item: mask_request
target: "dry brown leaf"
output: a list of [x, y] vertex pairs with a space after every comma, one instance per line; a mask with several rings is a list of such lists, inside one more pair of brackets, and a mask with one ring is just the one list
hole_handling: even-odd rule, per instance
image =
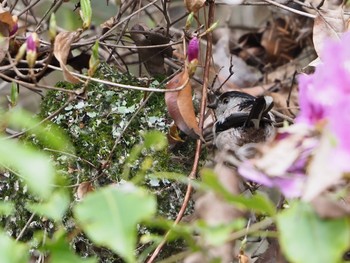
[[178, 128], [186, 134], [195, 139], [199, 139], [200, 133], [194, 109], [192, 99], [192, 91], [191, 86], [189, 80], [188, 71], [184, 70], [175, 76], [168, 82], [166, 86], [168, 90], [171, 90], [185, 86], [181, 91], [173, 92], [167, 92], [165, 95], [165, 99], [168, 111], [171, 117], [175, 122]]
[[81, 31], [75, 31], [73, 32], [61, 32], [56, 36], [54, 44], [54, 54], [57, 60], [58, 60], [63, 71], [64, 78], [65, 80], [74, 84], [80, 83], [80, 80], [76, 77], [71, 74], [66, 65], [69, 53], [70, 53], [70, 48], [72, 43], [77, 40], [81, 33]]
[[[167, 47], [143, 48], [145, 49], [140, 48], [137, 50], [139, 55], [140, 60], [145, 66], [147, 70], [151, 76], [163, 75], [166, 73], [164, 65], [164, 57], [171, 57], [173, 52], [172, 48], [169, 46]], [[149, 29], [146, 25], [136, 24], [131, 29], [130, 35], [133, 40], [138, 47], [160, 45], [169, 43], [170, 39], [166, 37], [164, 28], [160, 27], [152, 29]]]
[[6, 23], [0, 22], [0, 36], [1, 34], [0, 43], [0, 63], [5, 58], [7, 51], [8, 53], [9, 45], [9, 27]]
[[94, 191], [94, 189], [91, 183], [92, 182], [84, 182], [80, 183], [77, 189], [76, 195], [77, 195], [78, 200], [82, 200], [86, 195], [87, 194], [90, 192]]
[[199, 11], [199, 9], [203, 7], [206, 1], [207, 0], [184, 0], [186, 7], [187, 8], [189, 12], [193, 12], [195, 13]]
[[9, 11], [5, 11], [1, 6], [0, 9], [0, 22], [4, 23], [8, 25], [10, 30], [11, 31], [16, 24], [16, 23], [13, 18], [10, 12]]
[[339, 39], [340, 35], [346, 30], [346, 22], [345, 24], [346, 19], [344, 15], [342, 7], [341, 6], [334, 10], [320, 11], [319, 10], [318, 14], [314, 20], [313, 35], [313, 40], [315, 51], [322, 60], [322, 54], [323, 46], [326, 40], [331, 39]]
[[346, 217], [350, 215], [350, 208], [345, 205], [343, 201], [337, 201], [330, 198], [332, 197], [323, 196], [319, 196], [312, 200], [311, 204], [314, 209], [314, 210], [321, 218], [328, 219], [332, 219]]

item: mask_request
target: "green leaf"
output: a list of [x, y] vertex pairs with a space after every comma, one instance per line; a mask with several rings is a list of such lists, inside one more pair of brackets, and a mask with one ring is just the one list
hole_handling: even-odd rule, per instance
[[28, 209], [42, 216], [44, 216], [49, 218], [55, 221], [61, 221], [65, 213], [69, 206], [70, 200], [70, 199], [67, 193], [62, 191], [61, 192], [57, 191], [55, 191], [46, 202], [42, 203], [32, 203], [27, 205]]
[[13, 169], [25, 182], [27, 184], [30, 191], [35, 194], [42, 198], [46, 198], [52, 193], [53, 185], [54, 181], [55, 171], [52, 165], [51, 165], [49, 157], [33, 149], [20, 144], [19, 142], [5, 139], [0, 137], [0, 166], [4, 167], [8, 169]]
[[261, 194], [255, 194], [251, 197], [247, 197], [239, 195], [234, 195], [227, 191], [225, 187], [220, 183], [216, 175], [213, 170], [209, 169], [201, 169], [201, 177], [203, 182], [206, 186], [220, 195], [224, 198], [229, 202], [239, 206], [245, 209], [251, 209], [257, 212], [265, 213], [268, 215], [273, 215], [276, 213], [275, 208], [272, 202], [268, 198]]
[[350, 227], [349, 220], [345, 218], [339, 219], [327, 220], [319, 218], [310, 205], [302, 202], [296, 202], [291, 205], [291, 207], [285, 210], [277, 216], [277, 225], [280, 235], [279, 240], [285, 255], [292, 263], [318, 263], [322, 262], [329, 263], [336, 263], [341, 262], [341, 258], [343, 254], [350, 245]]
[[92, 77], [97, 69], [99, 64], [100, 64], [98, 49], [99, 51], [99, 43], [100, 42], [96, 41], [92, 48], [92, 53], [89, 62], [89, 66], [88, 75]]
[[14, 211], [14, 204], [9, 201], [0, 201], [0, 216], [3, 215], [7, 216], [11, 215]]
[[91, 4], [90, 0], [81, 0], [80, 2], [81, 8], [80, 15], [82, 19], [83, 23], [83, 29], [87, 29], [90, 27], [91, 23], [92, 13]]
[[14, 240], [10, 238], [3, 233], [0, 232], [0, 262], [3, 263], [27, 263], [29, 259], [29, 255], [28, 248], [24, 244], [17, 242]]
[[32, 133], [36, 135], [37, 137], [45, 146], [50, 147], [56, 150], [73, 152], [73, 149], [70, 143], [68, 138], [57, 126], [52, 123], [46, 124], [41, 123], [39, 119], [34, 118], [32, 114], [20, 109], [14, 109], [6, 115], [7, 120], [9, 125], [17, 129], [21, 129], [28, 130], [28, 134]]
[[93, 263], [97, 262], [97, 260], [93, 258], [87, 259], [82, 259], [73, 252], [70, 248], [69, 244], [69, 240], [65, 235], [64, 231], [59, 231], [54, 234], [54, 235], [53, 239], [49, 240], [47, 246], [46, 244], [46, 248], [50, 251], [50, 263]]
[[198, 221], [196, 227], [197, 227], [197, 231], [195, 232], [199, 232], [203, 237], [207, 244], [215, 246], [219, 246], [227, 242], [229, 239], [233, 231], [241, 229], [245, 227], [245, 220], [243, 219], [237, 219], [232, 222], [227, 224], [215, 225], [208, 225], [208, 223], [203, 221]]
[[135, 262], [134, 252], [136, 243], [136, 226], [141, 221], [149, 218], [156, 212], [156, 201], [154, 197], [145, 191], [129, 183], [119, 186], [110, 186], [90, 194], [80, 203], [74, 208], [74, 214], [79, 224], [86, 234], [90, 237], [92, 241], [99, 245], [107, 247], [111, 249], [122, 257], [128, 262]]
[[151, 131], [149, 132], [148, 132], [143, 135], [144, 139], [144, 146], [146, 149], [150, 149], [152, 148], [158, 151], [162, 150], [163, 149], [167, 146], [167, 140], [164, 134], [158, 131]]
[[12, 107], [16, 106], [18, 101], [19, 91], [19, 86], [14, 82], [12, 82], [11, 87], [11, 91], [10, 102]]
[[56, 17], [54, 12], [53, 11], [50, 17], [49, 26], [49, 36], [51, 41], [55, 41], [54, 40], [57, 34], [57, 28]]

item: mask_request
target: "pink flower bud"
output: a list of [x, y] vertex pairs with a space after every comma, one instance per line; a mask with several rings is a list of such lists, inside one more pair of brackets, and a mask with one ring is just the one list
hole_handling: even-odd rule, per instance
[[37, 56], [37, 47], [39, 43], [38, 35], [35, 33], [33, 33], [27, 37], [26, 44], [26, 59], [29, 66], [29, 67], [33, 67], [35, 64], [35, 63]]
[[199, 49], [199, 39], [197, 37], [193, 37], [190, 41], [188, 47], [188, 61], [190, 62], [195, 59], [198, 59]]

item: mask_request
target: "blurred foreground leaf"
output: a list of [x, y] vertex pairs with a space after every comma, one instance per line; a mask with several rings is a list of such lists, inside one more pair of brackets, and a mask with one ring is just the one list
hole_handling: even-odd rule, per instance
[[0, 232], [0, 262], [3, 263], [21, 263], [28, 262], [29, 253], [27, 251], [27, 247], [23, 244], [19, 243]]
[[73, 252], [70, 248], [69, 244], [68, 239], [63, 232], [59, 231], [54, 234], [53, 239], [48, 241], [47, 249], [50, 251], [50, 262], [53, 263], [96, 263], [97, 261], [98, 260], [92, 258], [88, 259], [82, 259]]
[[66, 192], [59, 192], [57, 191], [50, 195], [50, 199], [43, 203], [38, 203], [28, 204], [28, 207], [31, 211], [43, 216], [47, 217], [55, 221], [61, 221], [65, 213], [68, 208], [70, 202], [70, 198]]
[[55, 171], [50, 161], [49, 157], [29, 147], [22, 145], [16, 141], [8, 140], [0, 137], [0, 166], [13, 170], [23, 179], [28, 186], [29, 190], [33, 193], [37, 195], [42, 198], [48, 197], [52, 192], [53, 185], [54, 181]]
[[83, 201], [74, 208], [74, 213], [77, 220], [81, 227], [91, 239], [94, 242], [98, 245], [104, 246], [109, 248], [123, 257], [126, 262], [135, 262], [135, 257], [134, 252], [136, 244], [137, 224], [142, 220], [150, 218], [156, 212], [156, 201], [154, 197], [143, 190], [131, 184], [126, 184], [121, 186], [110, 186], [101, 190], [91, 193], [85, 197]]
[[341, 257], [350, 244], [350, 227], [348, 218], [329, 220], [322, 219], [318, 217], [309, 204], [299, 202], [295, 202], [290, 208], [285, 210], [277, 216], [277, 225], [280, 235], [280, 243], [286, 257], [293, 263], [336, 263], [341, 262]]

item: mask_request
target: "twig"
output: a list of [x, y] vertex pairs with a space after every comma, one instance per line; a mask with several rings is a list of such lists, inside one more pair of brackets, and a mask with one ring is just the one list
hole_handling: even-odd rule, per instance
[[279, 3], [272, 0], [263, 0], [270, 4], [274, 5], [278, 7], [286, 10], [296, 14], [304, 16], [310, 18], [315, 19], [316, 17], [316, 15], [311, 14], [295, 9], [284, 5]]
[[[200, 114], [199, 127], [201, 131], [201, 135], [203, 132], [203, 128], [207, 97], [207, 92], [209, 80], [210, 67], [210, 63], [212, 52], [212, 33], [208, 31], [207, 38], [207, 44], [205, 64], [203, 81]], [[178, 224], [181, 220], [184, 214], [189, 202], [192, 193], [193, 187], [189, 182], [186, 192], [183, 203], [175, 221], [174, 225]], [[191, 181], [195, 179], [199, 163], [200, 152], [201, 152], [202, 141], [198, 139], [197, 141], [195, 154], [192, 169], [188, 177]], [[169, 230], [162, 241], [157, 247], [151, 256], [146, 263], [152, 263], [156, 258], [165, 244], [167, 239], [171, 232], [171, 230]], [[212, 0], [209, 5], [208, 23], [209, 27], [214, 21], [215, 5]]]
[[35, 215], [35, 213], [32, 213], [32, 214], [28, 220], [25, 225], [22, 229], [18, 236], [17, 235], [16, 241], [20, 241], [19, 240], [23, 235], [25, 231], [28, 227], [29, 225], [32, 221]]

